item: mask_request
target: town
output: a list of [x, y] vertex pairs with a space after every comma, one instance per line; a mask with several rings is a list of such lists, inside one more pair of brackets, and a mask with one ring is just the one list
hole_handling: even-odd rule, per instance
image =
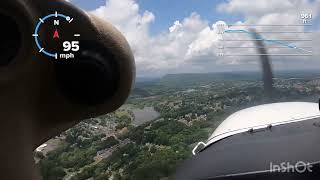
[[238, 74], [194, 74], [168, 75], [160, 79], [148, 82], [137, 82], [131, 96], [125, 105], [115, 112], [99, 117], [85, 120], [37, 149], [35, 153], [35, 159], [44, 179], [52, 179], [79, 180], [92, 179], [96, 180], [109, 179], [117, 180], [122, 179], [155, 179], [168, 180], [181, 162], [191, 156], [191, 150], [197, 142], [206, 140], [218, 125], [229, 115], [243, 108], [266, 103], [288, 101], [304, 101], [317, 102], [320, 91], [320, 76], [311, 75], [307, 73], [291, 73], [280, 74], [274, 80], [274, 94], [272, 99], [265, 96], [263, 92], [262, 83], [259, 78], [259, 74], [247, 73]]

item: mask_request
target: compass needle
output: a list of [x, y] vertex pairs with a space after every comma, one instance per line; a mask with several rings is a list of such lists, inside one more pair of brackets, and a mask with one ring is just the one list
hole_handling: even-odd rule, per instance
[[56, 29], [53, 36], [53, 39], [58, 38], [59, 39], [60, 38], [59, 35], [58, 30]]

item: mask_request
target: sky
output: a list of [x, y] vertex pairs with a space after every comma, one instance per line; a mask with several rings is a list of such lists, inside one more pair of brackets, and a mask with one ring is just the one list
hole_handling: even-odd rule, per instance
[[[320, 0], [213, 0], [99, 0], [70, 0], [70, 2], [88, 12], [96, 15], [104, 21], [111, 22], [127, 39], [134, 53], [138, 77], [148, 77], [161, 76], [170, 73], [195, 73], [241, 71], [252, 71], [259, 70], [259, 61], [257, 57], [237, 56], [219, 57], [218, 55], [221, 51], [218, 47], [221, 43], [220, 39], [248, 39], [248, 34], [230, 33], [222, 36], [218, 33], [217, 24], [237, 24], [237, 27], [227, 27], [231, 29], [249, 30], [244, 24], [301, 24], [300, 13], [312, 13], [312, 26], [308, 27], [299, 26], [289, 27], [279, 27], [257, 26], [255, 30], [260, 32], [273, 31], [313, 31], [313, 33], [277, 33], [262, 34], [263, 38], [274, 39], [312, 39], [312, 41], [298, 41], [282, 42], [290, 43], [303, 49], [277, 48], [271, 46], [281, 46], [281, 44], [265, 43], [271, 47], [268, 53], [289, 54], [302, 54], [312, 51], [313, 56], [273, 56], [271, 61], [275, 70], [320, 70], [320, 42], [319, 37], [320, 23], [319, 19], [320, 11]], [[233, 41], [224, 43], [224, 46], [249, 47], [255, 45], [249, 41]], [[222, 51], [227, 54], [245, 54], [256, 53], [254, 49], [242, 49], [229, 49]]]

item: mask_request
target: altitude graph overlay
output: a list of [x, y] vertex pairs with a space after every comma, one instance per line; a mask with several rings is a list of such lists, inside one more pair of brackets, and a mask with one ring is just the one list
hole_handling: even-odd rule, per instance
[[[263, 55], [276, 56], [313, 56], [312, 48], [312, 13], [301, 13], [299, 21], [295, 24], [244, 24], [245, 23], [227, 24], [222, 21], [217, 22], [216, 27], [217, 28], [216, 32], [219, 38], [217, 47], [218, 51], [218, 56], [259, 56]], [[256, 49], [264, 47], [257, 47], [255, 41], [262, 41], [267, 50], [267, 54], [262, 54]]]

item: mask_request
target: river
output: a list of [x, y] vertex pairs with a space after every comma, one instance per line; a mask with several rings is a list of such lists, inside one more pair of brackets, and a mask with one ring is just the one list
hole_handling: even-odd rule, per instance
[[134, 109], [132, 110], [134, 115], [134, 119], [133, 124], [138, 126], [150, 121], [157, 119], [160, 115], [153, 107], [145, 107], [142, 109]]

